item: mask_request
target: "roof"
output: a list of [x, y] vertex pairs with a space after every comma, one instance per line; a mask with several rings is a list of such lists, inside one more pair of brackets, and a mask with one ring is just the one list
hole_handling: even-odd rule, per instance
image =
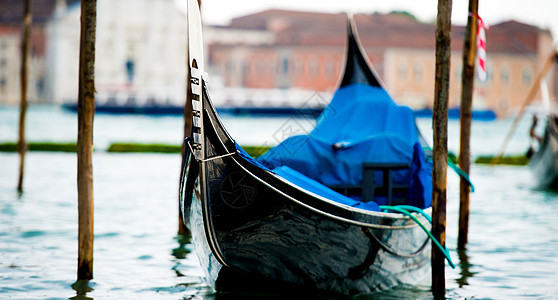
[[[255, 29], [272, 31], [276, 36], [276, 43], [280, 45], [344, 45], [346, 40], [346, 15], [342, 13], [334, 14], [271, 9], [233, 19], [228, 27], [238, 29]], [[358, 14], [354, 16], [361, 43], [367, 47], [379, 47], [425, 49], [434, 49], [436, 25], [432, 23], [426, 23], [418, 21], [413, 17], [403, 13], [395, 13], [385, 14], [374, 13], [370, 14]], [[487, 33], [487, 51], [494, 53], [536, 54], [537, 50], [539, 34], [549, 32], [528, 24], [521, 23], [516, 21], [507, 21], [491, 26]], [[452, 49], [460, 51], [463, 46], [465, 31], [465, 26], [452, 26]]]
[[[22, 23], [22, 18], [24, 9], [23, 8], [24, 1], [20, 0], [0, 0], [0, 24], [5, 25], [18, 25]], [[56, 4], [56, 0], [34, 0], [31, 11], [33, 16], [33, 24], [43, 24], [47, 22], [55, 11]], [[70, 5], [79, 2], [79, 0], [65, 0]]]
[[487, 52], [500, 52], [512, 54], [537, 54], [538, 38], [538, 34], [542, 32], [546, 32], [550, 34], [548, 30], [542, 30], [533, 26], [512, 20], [510, 20], [492, 26], [486, 31], [487, 37]]

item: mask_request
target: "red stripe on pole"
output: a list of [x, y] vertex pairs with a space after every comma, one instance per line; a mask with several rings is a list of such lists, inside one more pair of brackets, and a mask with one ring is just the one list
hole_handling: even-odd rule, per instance
[[478, 24], [477, 29], [477, 72], [478, 76], [481, 81], [485, 81], [487, 79], [486, 58], [486, 37], [485, 30], [489, 28], [484, 24], [482, 19], [477, 15]]

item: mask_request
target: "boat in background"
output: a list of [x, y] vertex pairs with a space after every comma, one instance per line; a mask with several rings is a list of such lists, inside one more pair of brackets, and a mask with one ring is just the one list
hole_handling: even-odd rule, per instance
[[[218, 113], [236, 116], [251, 116], [256, 117], [260, 116], [273, 117], [301, 117], [316, 118], [322, 113], [328, 102], [324, 101], [324, 95], [304, 90], [276, 90], [229, 88], [223, 87], [213, 94], [228, 99], [215, 105]], [[184, 113], [184, 105], [178, 105], [176, 101], [166, 98], [161, 101], [154, 97], [139, 96], [134, 94], [113, 94], [109, 95], [97, 95], [95, 109], [96, 113], [111, 114], [173, 115], [181, 117]], [[474, 110], [473, 115], [473, 120], [484, 121], [492, 121], [498, 118], [493, 110]], [[427, 108], [413, 110], [416, 118], [432, 118], [432, 109]], [[460, 119], [460, 108], [451, 108], [448, 112], [448, 119]], [[67, 102], [62, 104], [63, 108], [70, 111], [77, 112], [77, 102]], [[295, 98], [299, 101], [286, 100]], [[244, 102], [240, 100], [244, 96]]]
[[[527, 153], [527, 157], [530, 158], [529, 165], [535, 180], [535, 187], [543, 189], [558, 190], [558, 112], [552, 105], [550, 98], [548, 86], [544, 79], [540, 80], [543, 77], [541, 72], [539, 78], [540, 82], [535, 82], [534, 87], [539, 84], [542, 98], [543, 115], [545, 116], [545, 122], [544, 133], [542, 137], [536, 133], [536, 128], [538, 124], [538, 116], [536, 112], [533, 115], [532, 125], [530, 129], [530, 133], [531, 144]], [[558, 52], [554, 51], [551, 54], [547, 62], [548, 66], [555, 64], [558, 58]]]
[[[497, 119], [497, 115], [494, 111], [489, 109], [483, 110], [472, 110], [472, 119], [479, 121], [493, 121]], [[416, 118], [432, 118], [433, 112], [431, 108], [424, 108], [422, 109], [416, 109], [414, 110]], [[456, 120], [460, 120], [460, 107], [448, 108], [448, 119]]]
[[[184, 106], [175, 104], [176, 103], [169, 98], [165, 98], [161, 100], [152, 96], [145, 96], [132, 93], [97, 93], [95, 101], [95, 113], [114, 114], [132, 114], [155, 115], [184, 115]], [[69, 111], [77, 112], [77, 102], [73, 101], [68, 101], [62, 104], [62, 108]]]
[[430, 279], [431, 236], [428, 227], [431, 211], [432, 167], [423, 150], [424, 142], [410, 108], [396, 105], [387, 93], [364, 54], [354, 30], [354, 21], [349, 19], [345, 70], [337, 91], [309, 134], [290, 137], [257, 159], [250, 157], [227, 132], [212, 103], [204, 77], [201, 19], [196, 0], [188, 0], [189, 50], [192, 91], [192, 131], [186, 142], [179, 195], [184, 222], [191, 231], [193, 243], [207, 282], [217, 290], [251, 290], [262, 286], [283, 287], [350, 295], [374, 292], [402, 284], [423, 284]]
[[[297, 89], [282, 90], [278, 89], [255, 89], [220, 87], [215, 89], [215, 94], [225, 100], [216, 104], [217, 113], [237, 116], [296, 117], [317, 118], [328, 103], [323, 100], [324, 96], [319, 93], [312, 91]], [[135, 114], [161, 116], [166, 115], [184, 116], [184, 105], [174, 98], [166, 97], [157, 97], [150, 95], [143, 95], [132, 92], [115, 92], [113, 93], [100, 93], [96, 94], [95, 112], [105, 114]], [[69, 111], [77, 112], [77, 102], [69, 101], [62, 104], [62, 108]]]
[[534, 133], [534, 128], [537, 124], [536, 114], [534, 117], [534, 123], [530, 133], [534, 143], [538, 143], [538, 150], [531, 155], [529, 165], [534, 177], [536, 187], [546, 189], [558, 190], [558, 116], [552, 114], [548, 114], [545, 124], [544, 134], [542, 138], [538, 138]]
[[[226, 100], [215, 106], [217, 113], [236, 116], [267, 117], [299, 117], [318, 118], [328, 103], [323, 101], [324, 96], [315, 92], [301, 91], [257, 91], [258, 89], [245, 90], [241, 88], [222, 88], [225, 90], [214, 93], [218, 96], [224, 96]], [[161, 101], [153, 97], [143, 97], [132, 94], [122, 95], [113, 94], [109, 96], [98, 96], [95, 103], [95, 112], [105, 114], [135, 114], [161, 116], [161, 115], [178, 116], [184, 115], [184, 106], [176, 104], [176, 102], [168, 98]], [[493, 121], [497, 119], [496, 113], [491, 110], [474, 110], [473, 115], [473, 120], [482, 121]], [[432, 118], [432, 109], [428, 108], [414, 109], [415, 118]], [[459, 108], [449, 108], [448, 113], [449, 120], [458, 120], [460, 116]], [[63, 108], [69, 111], [77, 112], [77, 102], [67, 102], [62, 104]], [[248, 100], [241, 102], [230, 97], [239, 98], [248, 95]], [[269, 94], [288, 94], [280, 99]], [[299, 101], [285, 101], [292, 98], [301, 100]]]

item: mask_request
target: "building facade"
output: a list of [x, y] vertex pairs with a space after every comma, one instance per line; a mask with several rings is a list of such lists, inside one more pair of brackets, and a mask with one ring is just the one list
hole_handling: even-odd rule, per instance
[[[343, 66], [346, 35], [346, 16], [342, 14], [329, 14], [271, 10], [234, 19], [230, 25], [231, 29], [246, 28], [264, 30], [274, 33], [276, 37], [274, 43], [266, 45], [231, 45], [222, 43], [210, 46], [209, 64], [217, 74], [221, 75], [226, 86], [242, 86], [252, 88], [296, 88], [332, 92], [336, 88]], [[362, 44], [381, 79], [396, 102], [418, 109], [433, 107], [435, 68], [435, 25], [422, 23], [405, 14], [359, 14], [354, 17]], [[491, 25], [487, 33], [488, 80], [484, 81], [476, 80], [473, 103], [474, 109], [495, 111], [499, 117], [506, 117], [521, 105], [544, 62], [552, 50], [552, 37], [549, 31], [513, 21]], [[465, 30], [464, 26], [452, 26], [452, 48], [450, 94], [450, 107], [458, 107], [461, 99], [462, 50]], [[552, 99], [556, 101], [556, 69], [546, 77]]]
[[[149, 99], [156, 101], [169, 101], [173, 99], [184, 98], [186, 77], [186, 15], [177, 8], [174, 0], [98, 0], [97, 5], [97, 21], [95, 77], [97, 91], [99, 98], [116, 96], [133, 97], [138, 101]], [[47, 62], [47, 89], [45, 97], [55, 103], [75, 100], [77, 96], [78, 79], [80, 11], [79, 2], [57, 12], [49, 23], [47, 31], [48, 38], [46, 56]]]
[[[14, 105], [20, 103], [20, 88], [21, 82], [20, 78], [21, 58], [21, 29], [16, 27], [0, 27], [0, 104]], [[42, 32], [39, 30], [34, 33], [35, 43], [31, 44], [28, 73], [28, 101], [35, 102], [39, 102], [41, 98], [41, 94], [44, 88], [44, 52], [37, 41], [41, 39]]]
[[[20, 101], [20, 82], [21, 46], [23, 14], [23, 7], [24, 1], [16, 0], [4, 0], [0, 2], [0, 104], [17, 105]], [[78, 0], [36, 0], [32, 2], [32, 25], [30, 43], [30, 51], [28, 75], [28, 100], [32, 102], [45, 102], [44, 96], [46, 85], [45, 81], [46, 63], [45, 53], [46, 37], [46, 24], [54, 12], [57, 1], [59, 4], [74, 3]]]
[[19, 102], [19, 86], [20, 82], [19, 77], [20, 37], [19, 30], [13, 28], [5, 27], [0, 29], [0, 103], [14, 104]]

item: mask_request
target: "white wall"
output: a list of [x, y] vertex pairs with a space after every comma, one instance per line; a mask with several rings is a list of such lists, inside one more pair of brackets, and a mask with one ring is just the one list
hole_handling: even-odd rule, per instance
[[[97, 0], [96, 66], [96, 87], [99, 95], [118, 92], [133, 93], [145, 96], [153, 96], [164, 99], [171, 98], [176, 101], [184, 101], [186, 68], [186, 15], [175, 7], [175, 0]], [[80, 7], [79, 3], [69, 7], [54, 18], [48, 25], [47, 46], [47, 93], [46, 97], [57, 103], [65, 101], [73, 101], [77, 98], [79, 53]], [[126, 70], [126, 62], [129, 58], [135, 62], [135, 74], [133, 82], [128, 82]]]

